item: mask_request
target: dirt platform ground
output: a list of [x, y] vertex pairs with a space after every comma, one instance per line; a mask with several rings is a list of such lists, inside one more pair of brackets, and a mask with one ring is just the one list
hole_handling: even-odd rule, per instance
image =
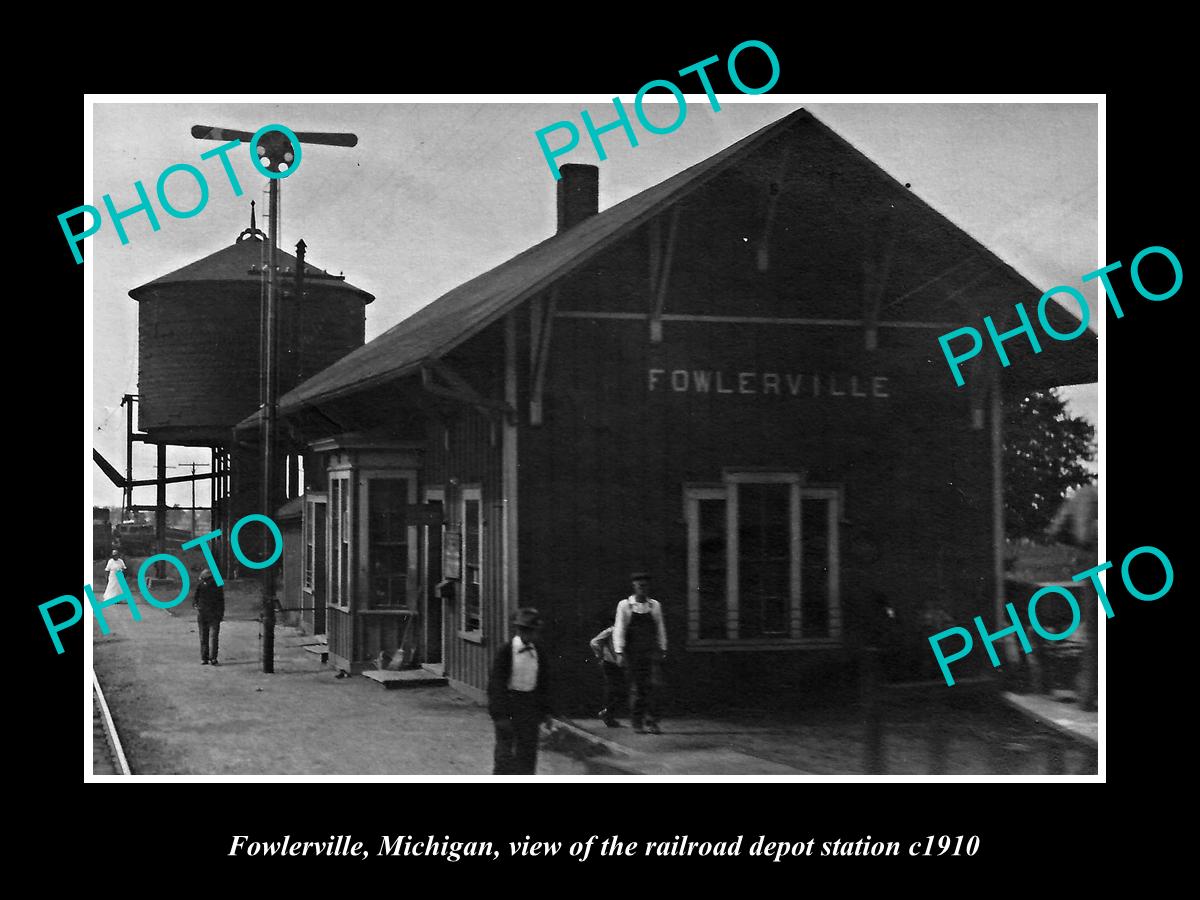
[[[302, 645], [311, 642], [292, 627], [276, 628], [275, 674], [261, 673], [257, 582], [245, 580], [228, 583], [226, 619], [221, 630], [221, 667], [200, 666], [197, 630], [189, 601], [168, 612], [139, 603], [144, 620], [132, 623], [124, 604], [109, 609], [110, 636], [94, 630], [94, 664], [133, 770], [137, 774], [343, 775], [487, 775], [491, 770], [493, 727], [484, 709], [445, 686], [389, 690], [363, 677], [340, 678]], [[597, 720], [571, 720], [577, 728], [542, 749], [538, 774], [858, 774], [864, 771], [863, 725], [854, 704], [792, 712], [741, 710], [720, 714], [663, 720], [663, 735], [637, 735], [628, 727], [610, 730]], [[891, 711], [886, 732], [888, 774], [924, 774], [932, 771], [934, 748], [930, 738], [936, 725], [949, 730], [944, 763], [946, 774], [1047, 774], [1047, 758], [1031, 724], [995, 700], [955, 709], [915, 704]], [[1084, 772], [1087, 762], [1083, 754], [1070, 752], [1065, 760], [1067, 772]], [[176, 589], [164, 588], [160, 595], [170, 598]]]
[[[301, 647], [306, 641], [294, 628], [276, 628], [275, 674], [262, 674], [255, 584], [231, 584], [220, 639], [220, 667], [201, 666], [196, 622], [188, 600], [167, 612], [139, 603], [142, 622], [132, 622], [125, 603], [108, 609], [109, 636], [94, 628], [94, 665], [134, 774], [340, 775], [486, 775], [492, 771], [493, 731], [487, 711], [446, 687], [388, 690], [363, 677], [337, 679], [333, 670]], [[539, 774], [582, 774], [584, 764], [564, 754], [543, 751], [539, 759]]]

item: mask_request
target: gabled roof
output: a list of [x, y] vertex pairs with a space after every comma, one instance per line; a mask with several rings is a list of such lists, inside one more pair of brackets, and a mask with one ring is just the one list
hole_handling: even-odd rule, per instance
[[[280, 412], [284, 414], [414, 372], [425, 362], [440, 358], [527, 300], [577, 268], [713, 178], [783, 134], [800, 126], [817, 127], [855, 157], [867, 173], [910, 197], [914, 207], [940, 230], [953, 231], [961, 241], [1026, 297], [1037, 297], [1042, 291], [931, 207], [906, 191], [872, 161], [801, 108], [676, 175], [536, 245], [454, 289], [285, 394], [280, 400]], [[1091, 342], [1091, 370], [1082, 356], [1075, 363], [1079, 373], [1095, 372], [1095, 335], [1089, 332], [1076, 343]], [[1053, 309], [1050, 316], [1065, 332], [1074, 321], [1061, 309]], [[1081, 383], [1095, 378], [1072, 377], [1057, 383]], [[1022, 364], [1027, 376], [1034, 366]], [[994, 311], [980, 310], [980, 316]]]
[[812, 116], [801, 109], [745, 138], [713, 156], [567, 230], [549, 238], [449, 292], [289, 392], [280, 401], [280, 412], [286, 412], [412, 371], [424, 361], [440, 357], [592, 257], [727, 167], [734, 160]]
[[[244, 283], [257, 285], [261, 278], [261, 267], [265, 262], [265, 243], [255, 236], [235, 243], [129, 291], [130, 297], [139, 301], [153, 294], [154, 290], [163, 286], [191, 283]], [[327, 289], [347, 290], [361, 296], [367, 304], [374, 299], [373, 295], [305, 262], [305, 277]], [[299, 264], [296, 257], [281, 250], [277, 254], [279, 267], [294, 271]]]

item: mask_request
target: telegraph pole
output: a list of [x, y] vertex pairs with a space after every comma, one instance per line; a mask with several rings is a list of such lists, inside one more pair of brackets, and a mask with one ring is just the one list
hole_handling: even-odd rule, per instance
[[[268, 284], [264, 348], [266, 377], [265, 381], [266, 393], [263, 412], [263, 464], [262, 489], [264, 514], [269, 518], [274, 516], [274, 458], [276, 439], [276, 419], [278, 395], [276, 342], [278, 297], [277, 292], [277, 269], [279, 179], [271, 179], [269, 186]], [[275, 567], [268, 567], [264, 573], [262, 619], [262, 669], [264, 673], [273, 673], [276, 590]]]
[[121, 522], [123, 522], [127, 513], [133, 505], [133, 489], [131, 484], [133, 480], [132, 469], [132, 456], [134, 427], [133, 410], [133, 402], [138, 399], [138, 395], [132, 394], [123, 394], [121, 405], [126, 407], [127, 417], [126, 448], [126, 486], [123, 490], [123, 497]]
[[[266, 308], [263, 313], [261, 364], [265, 391], [262, 413], [262, 474], [261, 497], [263, 514], [269, 518], [274, 516], [276, 507], [275, 476], [279, 376], [278, 315], [278, 217], [280, 180], [301, 162], [301, 145], [312, 144], [353, 147], [358, 143], [354, 134], [302, 132], [293, 134], [298, 145], [278, 129], [262, 133], [250, 151], [259, 160], [259, 169], [274, 174], [269, 176], [268, 279]], [[276, 593], [275, 566], [264, 570], [262, 609], [262, 671], [269, 674], [274, 672], [274, 640]], [[198, 125], [190, 129], [193, 137], [206, 140], [255, 142], [255, 133]]]

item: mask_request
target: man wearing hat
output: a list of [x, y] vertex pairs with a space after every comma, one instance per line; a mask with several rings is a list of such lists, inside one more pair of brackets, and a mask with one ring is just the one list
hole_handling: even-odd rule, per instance
[[665, 658], [667, 647], [666, 633], [661, 604], [647, 595], [651, 577], [643, 571], [631, 575], [634, 593], [618, 603], [613, 634], [613, 646], [619, 665], [625, 669], [629, 686], [632, 723], [635, 731], [659, 734], [653, 688], [659, 662]]
[[510, 642], [505, 642], [495, 655], [488, 685], [489, 711], [494, 723], [496, 738], [493, 774], [536, 774], [540, 722], [551, 717], [547, 655], [538, 647], [541, 619], [537, 609], [526, 607], [514, 613], [513, 621], [517, 633]]
[[220, 624], [223, 619], [225, 604], [223, 587], [217, 585], [210, 570], [205, 567], [200, 573], [199, 580], [194, 595], [193, 606], [197, 611], [197, 621], [203, 665], [218, 665], [219, 637]]

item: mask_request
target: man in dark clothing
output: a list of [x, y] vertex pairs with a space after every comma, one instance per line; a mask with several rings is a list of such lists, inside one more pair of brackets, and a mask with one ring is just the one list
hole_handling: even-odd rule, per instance
[[193, 606], [198, 612], [197, 620], [202, 660], [202, 665], [218, 665], [219, 637], [220, 624], [223, 618], [225, 605], [223, 587], [217, 585], [210, 570], [205, 567], [200, 574], [200, 578], [195, 591]]
[[501, 645], [494, 658], [488, 685], [488, 708], [494, 724], [496, 739], [493, 774], [536, 774], [540, 722], [549, 720], [552, 714], [549, 693], [548, 655], [538, 644], [541, 622], [538, 610], [524, 607], [514, 614], [515, 636]]

